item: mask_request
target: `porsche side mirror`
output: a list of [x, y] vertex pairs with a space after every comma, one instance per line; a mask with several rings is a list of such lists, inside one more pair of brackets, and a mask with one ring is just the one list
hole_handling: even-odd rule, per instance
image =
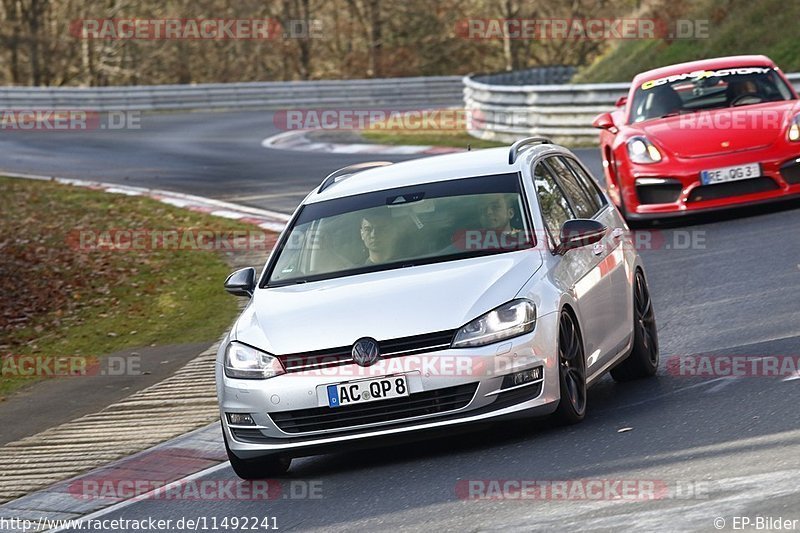
[[594, 119], [592, 123], [593, 127], [601, 129], [606, 129], [612, 133], [616, 134], [618, 130], [615, 125], [610, 113], [606, 112], [599, 115]]

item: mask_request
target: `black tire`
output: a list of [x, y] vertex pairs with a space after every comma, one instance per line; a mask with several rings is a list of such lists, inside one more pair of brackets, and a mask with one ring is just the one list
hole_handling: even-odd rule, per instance
[[554, 422], [560, 425], [566, 425], [578, 423], [585, 418], [587, 401], [586, 372], [586, 364], [582, 339], [576, 320], [568, 311], [562, 310], [559, 322], [558, 353], [558, 368], [560, 399], [558, 406], [553, 416]]
[[633, 327], [634, 337], [631, 351], [627, 357], [610, 371], [612, 378], [619, 382], [629, 381], [649, 377], [656, 374], [659, 362], [659, 352], [656, 323], [652, 303], [644, 276], [641, 270], [636, 270], [634, 282], [634, 322]]
[[279, 477], [285, 474], [289, 469], [291, 465], [291, 458], [276, 456], [267, 456], [250, 459], [242, 459], [238, 457], [230, 450], [225, 432], [223, 427], [223, 437], [226, 451], [233, 470], [241, 479], [248, 480], [256, 480]]

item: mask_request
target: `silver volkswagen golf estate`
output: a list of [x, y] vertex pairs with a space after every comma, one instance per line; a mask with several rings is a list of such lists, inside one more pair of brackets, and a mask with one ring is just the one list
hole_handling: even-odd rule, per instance
[[541, 138], [528, 138], [510, 147], [423, 158], [398, 164], [365, 163], [335, 171], [304, 199], [283, 231], [260, 276], [252, 268], [235, 271], [224, 284], [229, 293], [250, 298], [248, 304], [221, 345], [217, 356], [216, 377], [224, 441], [233, 469], [242, 478], [251, 479], [284, 474], [293, 457], [414, 438], [475, 422], [548, 415], [565, 424], [583, 420], [587, 407], [587, 387], [608, 371], [619, 381], [654, 375], [659, 361], [656, 327], [643, 265], [629, 241], [625, 221], [572, 152]]

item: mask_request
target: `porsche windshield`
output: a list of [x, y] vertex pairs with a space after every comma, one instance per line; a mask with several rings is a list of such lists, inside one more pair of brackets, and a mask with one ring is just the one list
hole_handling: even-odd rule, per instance
[[636, 89], [632, 104], [629, 124], [652, 119], [709, 109], [741, 106], [774, 101], [788, 100], [793, 98], [792, 92], [774, 69], [769, 67], [743, 67], [727, 69], [698, 71], [645, 81]]
[[284, 235], [268, 266], [265, 286], [271, 287], [451, 260], [529, 248], [534, 245], [522, 196], [519, 174], [502, 174], [430, 183], [363, 194], [304, 205], [292, 227]]

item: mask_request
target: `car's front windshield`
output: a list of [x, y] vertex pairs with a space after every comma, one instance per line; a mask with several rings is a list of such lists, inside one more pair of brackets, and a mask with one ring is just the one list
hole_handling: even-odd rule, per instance
[[727, 69], [694, 71], [645, 81], [636, 89], [631, 108], [629, 123], [635, 123], [656, 118], [695, 112], [701, 110], [741, 106], [773, 101], [789, 100], [794, 97], [786, 84], [774, 69], [769, 67], [738, 67]]
[[344, 197], [305, 205], [283, 238], [271, 260], [262, 286], [272, 287], [377, 271], [506, 252], [528, 248], [535, 244], [525, 208], [518, 174], [500, 174], [429, 183]]

